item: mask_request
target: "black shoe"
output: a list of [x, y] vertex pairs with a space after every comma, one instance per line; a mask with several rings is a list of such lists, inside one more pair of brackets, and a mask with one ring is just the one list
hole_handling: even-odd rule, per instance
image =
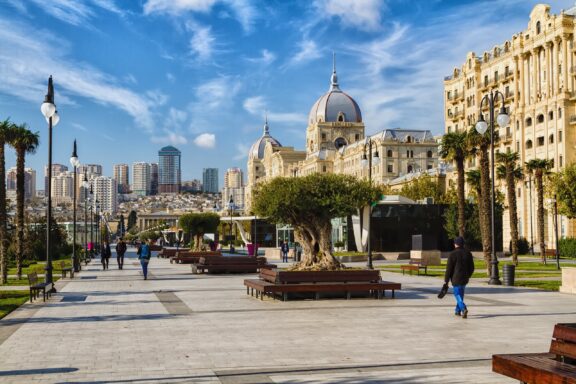
[[455, 316], [461, 316], [461, 313], [459, 312], [455, 312]]
[[462, 318], [465, 319], [466, 319], [468, 315], [468, 311], [466, 308], [462, 313]]

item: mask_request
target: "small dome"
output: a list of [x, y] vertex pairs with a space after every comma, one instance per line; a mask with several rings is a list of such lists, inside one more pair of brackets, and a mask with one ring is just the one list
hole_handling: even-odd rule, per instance
[[264, 127], [264, 133], [252, 146], [249, 153], [249, 159], [263, 159], [265, 147], [268, 142], [270, 142], [272, 146], [276, 147], [280, 147], [282, 146], [279, 141], [278, 141], [269, 134], [269, 128], [267, 118]]
[[360, 108], [354, 99], [344, 92], [340, 90], [336, 73], [335, 65], [333, 71], [331, 78], [331, 86], [329, 91], [318, 99], [310, 111], [309, 118], [309, 124], [320, 122], [353, 122], [357, 123], [362, 122], [362, 118]]

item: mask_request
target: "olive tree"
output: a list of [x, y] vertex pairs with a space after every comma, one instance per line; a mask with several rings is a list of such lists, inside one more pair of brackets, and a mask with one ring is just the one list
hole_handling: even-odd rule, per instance
[[296, 269], [311, 269], [330, 270], [339, 269], [344, 266], [333, 256], [330, 245], [332, 228], [331, 219], [355, 214], [362, 207], [377, 199], [379, 195], [378, 189], [373, 187], [366, 181], [361, 181], [351, 176], [330, 174], [312, 174], [307, 176], [295, 178], [277, 177], [265, 183], [259, 184], [254, 191], [253, 210], [258, 216], [266, 217], [268, 222], [289, 224], [294, 228], [295, 238], [303, 247], [302, 261], [295, 266]]
[[194, 238], [194, 242], [193, 251], [201, 251], [203, 237], [205, 233], [212, 233], [216, 232], [221, 219], [216, 213], [187, 213], [179, 217], [179, 227], [183, 229], [187, 233]]

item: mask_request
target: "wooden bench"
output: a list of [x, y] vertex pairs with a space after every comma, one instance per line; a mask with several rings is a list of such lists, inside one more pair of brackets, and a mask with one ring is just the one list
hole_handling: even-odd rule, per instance
[[251, 256], [222, 256], [220, 257], [201, 257], [198, 263], [193, 264], [192, 267], [193, 272], [198, 273], [202, 272], [215, 273], [231, 273], [235, 272], [242, 273], [257, 273], [262, 268], [273, 268], [267, 264], [265, 257], [259, 257], [255, 258]]
[[537, 384], [541, 383], [554, 384], [572, 384], [576, 383], [576, 323], [570, 324], [556, 324], [553, 333], [549, 353], [506, 354], [502, 355], [493, 355], [492, 360], [492, 370], [497, 373], [519, 380], [523, 383], [530, 384]]
[[199, 263], [201, 257], [222, 257], [221, 251], [191, 251], [181, 251], [177, 252], [174, 256], [170, 257], [170, 263], [189, 264], [195, 264]]
[[50, 295], [53, 287], [53, 283], [38, 282], [38, 276], [36, 272], [32, 272], [27, 275], [30, 287], [30, 302], [31, 301], [39, 296], [40, 291], [44, 292], [43, 293], [43, 301], [46, 301], [46, 297]]
[[413, 271], [417, 271], [418, 275], [420, 274], [420, 270], [424, 268], [424, 275], [427, 275], [427, 264], [422, 263], [420, 260], [416, 259], [411, 259], [408, 265], [401, 265], [402, 274], [404, 275], [405, 271], [409, 271], [411, 275]]
[[545, 249], [545, 257], [555, 257], [556, 255], [556, 249]]
[[162, 248], [158, 254], [157, 253], [157, 257], [162, 258], [167, 258], [174, 257], [178, 251], [184, 251], [187, 249], [168, 248]]
[[68, 273], [70, 273], [70, 278], [74, 278], [74, 271], [73, 267], [66, 267], [66, 265], [65, 261], [61, 261], [60, 264], [60, 269], [62, 274], [62, 278], [65, 278]]
[[395, 298], [395, 290], [401, 290], [401, 284], [397, 283], [382, 281], [380, 277], [380, 272], [376, 270], [319, 271], [291, 272], [261, 269], [259, 279], [247, 279], [243, 281], [247, 289], [247, 293], [263, 300], [264, 295], [270, 296], [275, 299], [277, 295], [281, 295], [283, 301], [288, 300], [288, 293], [313, 293], [315, 299], [320, 299], [320, 293], [344, 293], [349, 300], [353, 292], [366, 292], [380, 299], [384, 296], [387, 289], [392, 292], [392, 298]]

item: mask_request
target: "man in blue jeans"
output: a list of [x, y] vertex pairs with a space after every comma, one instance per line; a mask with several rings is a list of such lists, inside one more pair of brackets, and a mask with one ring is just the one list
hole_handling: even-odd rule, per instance
[[137, 252], [142, 268], [144, 279], [147, 280], [148, 264], [151, 256], [150, 245], [145, 242], [143, 242], [139, 248]]
[[471, 253], [464, 248], [464, 240], [461, 236], [454, 239], [455, 250], [451, 252], [448, 258], [447, 266], [445, 274], [445, 283], [452, 282], [453, 292], [456, 301], [455, 316], [461, 316], [465, 319], [468, 315], [468, 309], [464, 302], [465, 288], [474, 271], [474, 261]]

